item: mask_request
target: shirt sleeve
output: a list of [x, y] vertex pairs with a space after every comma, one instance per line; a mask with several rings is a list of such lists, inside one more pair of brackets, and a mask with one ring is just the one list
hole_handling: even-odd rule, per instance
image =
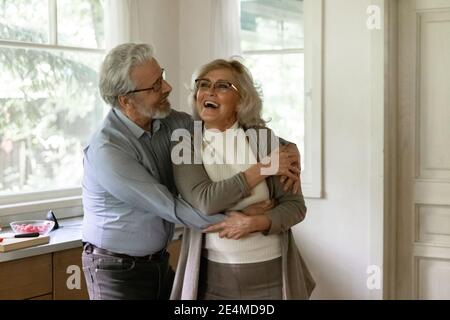
[[243, 172], [241, 172], [228, 179], [212, 182], [205, 170], [203, 164], [181, 164], [173, 166], [174, 176], [177, 188], [181, 196], [188, 201], [191, 205], [208, 214], [212, 214], [226, 210], [236, 204], [237, 202], [251, 194]]
[[[202, 163], [201, 152], [196, 151], [194, 140], [189, 132], [185, 131], [182, 136], [182, 140], [177, 143], [176, 148], [182, 151], [185, 156], [181, 162], [172, 163], [173, 173], [177, 189], [181, 196], [193, 206], [198, 209], [208, 214], [213, 214], [219, 212], [224, 211], [233, 206], [242, 199], [250, 195], [251, 191], [247, 183], [244, 173], [240, 172], [229, 178], [215, 182], [211, 180]], [[197, 145], [197, 151], [201, 150], [201, 145]]]
[[130, 204], [144, 211], [157, 215], [166, 220], [172, 222], [195, 228], [203, 228], [209, 225], [223, 220], [224, 215], [220, 214], [209, 216], [192, 207], [185, 201], [174, 196], [165, 186], [160, 183], [135, 159], [127, 152], [117, 145], [107, 143], [92, 150], [92, 158], [90, 162], [95, 172], [99, 182], [109, 193], [121, 201]]
[[[296, 195], [289, 192], [284, 192], [284, 187], [280, 182], [278, 176], [271, 176], [266, 179], [268, 186], [270, 190], [271, 198], [277, 200], [278, 204], [277, 206], [266, 213], [271, 221], [271, 228], [263, 234], [278, 234], [284, 232], [304, 219], [307, 211], [301, 189]], [[291, 143], [276, 136], [271, 129], [262, 127], [262, 129], [267, 129], [268, 131], [266, 135], [261, 139], [251, 139], [251, 141], [258, 141], [258, 149], [260, 157], [261, 158], [272, 151], [273, 146], [271, 141], [279, 141], [280, 144], [289, 144]]]
[[278, 234], [287, 231], [288, 229], [304, 220], [307, 210], [302, 193], [301, 188], [297, 194], [293, 194], [289, 192], [285, 192], [277, 177], [270, 177], [268, 180], [268, 185], [271, 190], [272, 198], [276, 199], [278, 203], [277, 206], [270, 210], [266, 213], [271, 221], [271, 228], [263, 234]]

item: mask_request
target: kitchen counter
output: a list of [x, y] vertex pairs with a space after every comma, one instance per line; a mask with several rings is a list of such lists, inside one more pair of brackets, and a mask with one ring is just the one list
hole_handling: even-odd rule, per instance
[[[0, 262], [4, 262], [38, 255], [76, 248], [82, 246], [82, 217], [76, 217], [74, 218], [60, 219], [58, 222], [60, 227], [56, 230], [49, 233], [50, 238], [50, 242], [47, 244], [6, 252], [0, 253]], [[2, 232], [10, 230], [3, 229]]]
[[[82, 246], [82, 217], [73, 217], [75, 218], [58, 219], [59, 227], [58, 229], [49, 233], [50, 239], [50, 243], [7, 252], [0, 252], [0, 262], [10, 261], [28, 257], [70, 249], [77, 248]], [[177, 225], [175, 229], [173, 240], [178, 240], [183, 230], [182, 226]], [[2, 232], [10, 231], [11, 230], [3, 229]]]
[[[84, 300], [89, 299], [85, 279], [82, 275], [82, 240], [82, 216], [73, 218], [59, 219], [60, 228], [49, 233], [51, 241], [47, 244], [5, 252], [0, 252], [0, 300], [8, 299], [17, 300], [27, 299], [52, 300]], [[175, 271], [177, 266], [181, 243], [179, 238], [182, 233], [183, 228], [177, 225], [175, 231], [173, 239], [167, 249], [170, 254], [169, 263]], [[72, 283], [77, 275], [81, 276], [77, 287], [69, 286], [69, 282]], [[9, 228], [3, 232], [10, 232]]]

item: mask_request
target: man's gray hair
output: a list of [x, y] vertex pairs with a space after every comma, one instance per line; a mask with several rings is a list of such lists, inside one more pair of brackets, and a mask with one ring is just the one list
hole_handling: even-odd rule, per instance
[[133, 82], [130, 77], [133, 68], [143, 64], [150, 60], [154, 57], [154, 52], [153, 47], [147, 44], [126, 43], [117, 46], [110, 51], [105, 58], [100, 69], [99, 80], [99, 87], [100, 93], [104, 101], [113, 107], [120, 107], [118, 100], [119, 96], [136, 89], [136, 86]]
[[240, 125], [245, 129], [257, 126], [265, 126], [266, 122], [261, 118], [262, 106], [262, 100], [260, 94], [256, 88], [250, 71], [239, 61], [233, 59], [231, 60], [217, 59], [200, 67], [193, 75], [191, 81], [191, 92], [188, 98], [188, 102], [193, 111], [193, 117], [196, 121], [200, 119], [196, 106], [196, 99], [197, 91], [195, 88], [195, 79], [204, 77], [208, 73], [214, 70], [223, 69], [230, 70], [236, 82], [235, 84], [238, 88], [240, 99], [237, 108], [237, 119]]

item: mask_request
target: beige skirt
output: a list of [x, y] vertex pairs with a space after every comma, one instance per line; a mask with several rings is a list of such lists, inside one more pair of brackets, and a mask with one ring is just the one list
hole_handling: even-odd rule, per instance
[[198, 295], [199, 300], [282, 300], [282, 278], [281, 257], [273, 260], [256, 263], [240, 264], [226, 264], [214, 262], [202, 257], [201, 260]]

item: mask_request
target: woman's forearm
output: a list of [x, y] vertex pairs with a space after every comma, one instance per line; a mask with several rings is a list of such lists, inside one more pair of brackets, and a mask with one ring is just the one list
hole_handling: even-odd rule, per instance
[[261, 174], [261, 171], [262, 165], [259, 163], [253, 165], [245, 171], [244, 170], [244, 175], [246, 179], [246, 181], [250, 189], [254, 188], [257, 185], [265, 179], [266, 177]]
[[185, 200], [194, 207], [208, 214], [214, 214], [226, 210], [234, 205], [243, 198], [248, 197], [251, 193], [251, 189], [247, 184], [245, 175], [242, 173], [237, 174], [228, 179], [215, 182], [211, 181], [202, 164], [182, 164], [172, 166], [177, 189], [183, 198]]

